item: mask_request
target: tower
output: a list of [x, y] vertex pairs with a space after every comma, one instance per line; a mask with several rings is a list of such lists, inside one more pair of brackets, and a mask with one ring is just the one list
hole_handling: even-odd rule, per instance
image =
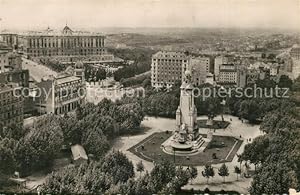
[[85, 80], [85, 77], [84, 66], [83, 62], [79, 61], [78, 60], [75, 64], [74, 69], [74, 76], [81, 78], [82, 82], [86, 81]]
[[185, 75], [186, 79], [183, 83], [180, 88], [181, 88], [180, 103], [176, 112], [176, 127], [175, 131], [178, 135], [179, 133], [178, 140], [181, 144], [187, 141], [192, 141], [198, 138], [199, 134], [198, 132], [197, 119], [197, 110], [194, 104], [194, 102], [193, 91], [194, 87], [192, 83], [191, 72], [186, 70]]

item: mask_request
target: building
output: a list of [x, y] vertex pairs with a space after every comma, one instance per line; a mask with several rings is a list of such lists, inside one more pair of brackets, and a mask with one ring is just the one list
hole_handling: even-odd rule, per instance
[[215, 58], [214, 65], [214, 74], [216, 78], [218, 78], [220, 71], [220, 66], [223, 64], [232, 64], [234, 61], [234, 56], [228, 55], [220, 55], [222, 56], [218, 56]]
[[83, 146], [77, 144], [72, 146], [71, 145], [72, 159], [75, 165], [80, 165], [82, 163], [87, 161], [88, 159], [88, 157], [84, 148], [83, 147]]
[[225, 85], [236, 85], [237, 83], [237, 70], [235, 65], [233, 64], [224, 64], [220, 65], [218, 81], [218, 84]]
[[12, 85], [8, 85], [0, 84], [0, 129], [13, 125], [18, 125], [22, 126], [23, 124], [23, 107], [24, 105], [22, 96], [20, 92], [16, 86]]
[[72, 31], [68, 26], [65, 26], [62, 33], [54, 33], [48, 30], [47, 32], [41, 33], [22, 35], [18, 37], [18, 42], [24, 53], [28, 58], [35, 60], [55, 59], [62, 62], [72, 62], [85, 59], [88, 60], [98, 60], [98, 57], [105, 54], [104, 42], [105, 38], [104, 36], [96, 34], [89, 34], [77, 32]]
[[206, 81], [204, 82], [212, 85], [214, 85], [214, 75], [212, 73], [208, 73], [206, 76]]
[[184, 53], [178, 52], [168, 52], [160, 51], [152, 56], [151, 73], [151, 83], [153, 87], [169, 87], [173, 86], [177, 82], [185, 82], [185, 71], [188, 70], [193, 73], [193, 84], [198, 85], [202, 84], [206, 82], [206, 76], [210, 71], [210, 66], [211, 60], [209, 57], [205, 57], [199, 56], [200, 57], [189, 56]]
[[247, 84], [247, 69], [245, 68], [241, 68], [237, 69], [237, 87], [239, 87], [244, 88]]
[[85, 77], [84, 64], [80, 61], [79, 61], [75, 63], [74, 68], [74, 76], [78, 77], [79, 78], [84, 82], [85, 81]]
[[0, 83], [3, 84], [11, 84], [13, 83], [20, 87], [28, 87], [29, 85], [29, 71], [27, 70], [18, 69], [16, 70], [0, 73]]
[[[210, 59], [205, 57], [192, 57], [190, 58], [189, 59], [189, 68], [188, 68], [192, 73], [193, 77], [192, 77], [194, 86], [195, 85], [198, 86], [205, 83], [206, 81], [207, 76], [209, 72]], [[181, 78], [184, 79], [184, 77]]]
[[7, 46], [6, 43], [2, 42], [0, 42], [0, 73], [6, 71], [5, 69], [8, 65], [9, 61], [8, 63], [9, 60], [8, 59], [8, 54], [13, 51], [12, 50], [12, 49]]
[[7, 71], [5, 69], [6, 65], [7, 67], [8, 61], [8, 53], [9, 53], [8, 51], [4, 51], [0, 50], [0, 73]]
[[23, 88], [22, 94], [24, 97], [24, 110], [23, 108], [24, 113], [30, 113], [33, 108], [31, 104], [29, 102], [28, 90], [29, 84], [29, 71], [27, 70], [23, 70], [22, 67], [22, 59], [20, 54], [12, 50], [11, 48], [7, 47], [1, 47], [0, 45], [0, 84], [4, 84], [15, 85], [15, 86]]
[[22, 69], [22, 62], [21, 55], [15, 52], [11, 52], [3, 51], [0, 50], [0, 73], [1, 73], [17, 69]]
[[275, 64], [271, 64], [270, 67], [270, 76], [277, 76], [279, 74], [280, 66], [278, 63], [273, 63]]
[[0, 41], [0, 73], [1, 73], [17, 69], [22, 69], [22, 62], [21, 55], [18, 53], [14, 51], [4, 43], [1, 43]]
[[13, 49], [17, 49], [18, 47], [18, 36], [17, 34], [9, 33], [1, 33], [0, 36], [0, 42], [4, 42], [7, 46]]
[[61, 114], [67, 113], [76, 109], [80, 105], [85, 104], [85, 91], [84, 82], [78, 77], [64, 73], [55, 77], [51, 77], [43, 80], [39, 83], [37, 85], [39, 89], [40, 94], [37, 99], [36, 104], [37, 111], [42, 114], [48, 113]]
[[292, 61], [292, 75], [293, 79], [295, 79], [299, 77], [300, 73], [300, 46], [296, 45], [294, 45], [291, 50], [290, 53], [290, 54]]
[[182, 73], [186, 71], [188, 69], [189, 63], [188, 57], [183, 53], [179, 52], [170, 52], [160, 51], [158, 52], [152, 56], [151, 73], [151, 85], [154, 87], [169, 87], [173, 86], [176, 82], [181, 82], [183, 78], [182, 77]]

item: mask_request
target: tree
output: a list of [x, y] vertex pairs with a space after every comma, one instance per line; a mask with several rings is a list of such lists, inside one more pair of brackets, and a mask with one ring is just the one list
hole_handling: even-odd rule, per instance
[[142, 108], [140, 104], [138, 103], [128, 103], [130, 104], [125, 104], [118, 106], [116, 110], [113, 114], [114, 119], [120, 124], [120, 132], [123, 133], [133, 131], [139, 128], [140, 126], [140, 124], [144, 117], [144, 113]]
[[0, 172], [7, 174], [9, 174], [14, 173], [12, 172], [16, 170], [17, 163], [15, 157], [16, 156], [15, 149], [18, 142], [15, 140], [11, 138], [7, 138], [1, 139], [0, 137]]
[[136, 164], [136, 169], [139, 173], [140, 171], [140, 176], [141, 178], [141, 174], [144, 170], [144, 165], [142, 161], [141, 161]]
[[16, 154], [18, 154], [16, 158], [20, 170], [26, 173], [29, 173], [34, 170], [38, 170], [42, 168], [49, 167], [53, 161], [55, 157], [61, 149], [63, 142], [63, 133], [61, 128], [59, 124], [57, 116], [51, 115], [47, 115], [42, 118], [36, 123], [35, 127], [28, 132], [24, 138], [20, 139], [19, 143], [16, 148]]
[[69, 194], [104, 194], [112, 185], [113, 180], [111, 176], [102, 172], [97, 163], [92, 163], [88, 164], [84, 163], [77, 167], [72, 167], [68, 166], [56, 172], [53, 172], [47, 176], [45, 182], [42, 186], [41, 193]]
[[182, 166], [180, 166], [176, 168], [175, 177], [172, 178], [170, 182], [168, 182], [166, 186], [158, 193], [161, 194], [175, 194], [180, 191], [181, 187], [187, 184], [189, 179], [191, 179], [191, 174], [186, 170], [184, 170]]
[[192, 166], [189, 168], [189, 170], [191, 181], [193, 181], [198, 175], [198, 171], [196, 167]]
[[205, 177], [206, 177], [207, 181], [207, 185], [209, 181], [210, 176], [211, 177], [214, 177], [215, 173], [213, 167], [210, 165], [205, 165], [204, 170], [203, 172], [202, 170], [202, 176]]
[[281, 75], [278, 83], [278, 87], [283, 88], [287, 88], [291, 89], [292, 85], [293, 85], [293, 81], [286, 75]]
[[94, 128], [96, 129], [87, 129], [85, 133], [83, 134], [81, 144], [82, 142], [82, 144], [89, 154], [93, 154], [97, 159], [99, 159], [106, 154], [110, 147], [109, 148], [109, 143], [105, 136], [99, 128]]
[[248, 120], [252, 123], [256, 121], [261, 115], [261, 110], [259, 105], [257, 101], [252, 99], [250, 100], [243, 100], [240, 105], [240, 107], [238, 113], [239, 116], [244, 118]]
[[265, 136], [260, 136], [254, 139], [253, 142], [246, 145], [243, 154], [242, 152], [241, 160], [248, 161], [250, 161], [250, 163], [257, 164], [265, 161], [266, 157], [268, 156], [268, 152], [270, 152], [268, 149], [270, 144], [269, 141], [269, 136], [267, 135], [263, 135]]
[[237, 175], [237, 181], [238, 179], [238, 175], [242, 174], [241, 173], [241, 169], [237, 166], [235, 166], [234, 169], [234, 173], [238, 174]]
[[153, 186], [153, 193], [154, 193], [161, 189], [175, 177], [176, 173], [176, 169], [175, 164], [167, 160], [162, 161], [156, 162], [156, 163], [150, 174], [152, 186]]
[[291, 171], [286, 162], [280, 162], [279, 164], [276, 162], [272, 162], [265, 164], [259, 168], [254, 176], [250, 189], [250, 194], [288, 194], [288, 191], [290, 187], [294, 187], [292, 185]]
[[222, 164], [220, 168], [219, 167], [218, 172], [219, 176], [223, 177], [223, 181], [225, 184], [225, 177], [229, 176], [229, 174], [228, 167], [224, 164], [226, 163]]
[[292, 90], [295, 91], [300, 91], [300, 75], [294, 82], [292, 86]]
[[151, 80], [148, 78], [147, 78], [142, 82], [142, 86], [145, 88], [149, 86], [151, 86]]
[[128, 160], [128, 159], [122, 152], [118, 151], [112, 151], [104, 157], [103, 162], [101, 167], [101, 171], [110, 175], [113, 177], [113, 183], [124, 182], [125, 182], [130, 178], [134, 176], [134, 167], [131, 161]]

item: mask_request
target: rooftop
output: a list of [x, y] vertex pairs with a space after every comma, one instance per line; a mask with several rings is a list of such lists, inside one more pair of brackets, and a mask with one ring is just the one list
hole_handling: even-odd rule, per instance
[[77, 81], [81, 79], [75, 76], [64, 75], [60, 75], [55, 78], [56, 82], [56, 84], [60, 85], [61, 84], [70, 82], [75, 81]]
[[83, 146], [77, 144], [72, 146], [71, 145], [71, 149], [73, 157], [74, 160], [83, 159], [88, 160], [88, 157], [84, 148], [83, 147]]
[[181, 52], [167, 51], [160, 51], [156, 53], [151, 57], [162, 58], [187, 58], [187, 54], [186, 56], [185, 54]]
[[49, 27], [45, 30], [41, 31], [32, 31], [25, 33], [19, 35], [28, 36], [41, 36], [45, 37], [60, 36], [103, 36], [103, 34], [90, 32], [82, 31], [73, 31], [70, 27], [66, 25], [62, 30], [54, 30]]

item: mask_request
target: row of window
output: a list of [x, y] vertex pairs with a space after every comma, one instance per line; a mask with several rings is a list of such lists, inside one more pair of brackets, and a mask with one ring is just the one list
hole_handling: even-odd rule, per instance
[[76, 55], [85, 55], [102, 54], [104, 51], [104, 49], [94, 49], [96, 50], [90, 49], [82, 49], [79, 51], [65, 50], [57, 51], [45, 50], [47, 51], [41, 50], [43, 51], [37, 50], [29, 50], [29, 55], [31, 55], [35, 57], [40, 56], [48, 56], [65, 55], [69, 55], [67, 56]]
[[83, 102], [81, 101], [77, 101], [75, 102], [74, 102], [64, 105], [60, 107], [55, 108], [55, 114], [61, 114], [66, 113], [75, 109]]
[[95, 39], [29, 39], [29, 47], [33, 48], [50, 47], [73, 47], [77, 46], [84, 47], [103, 47], [104, 45], [104, 39], [100, 39], [99, 38]]

